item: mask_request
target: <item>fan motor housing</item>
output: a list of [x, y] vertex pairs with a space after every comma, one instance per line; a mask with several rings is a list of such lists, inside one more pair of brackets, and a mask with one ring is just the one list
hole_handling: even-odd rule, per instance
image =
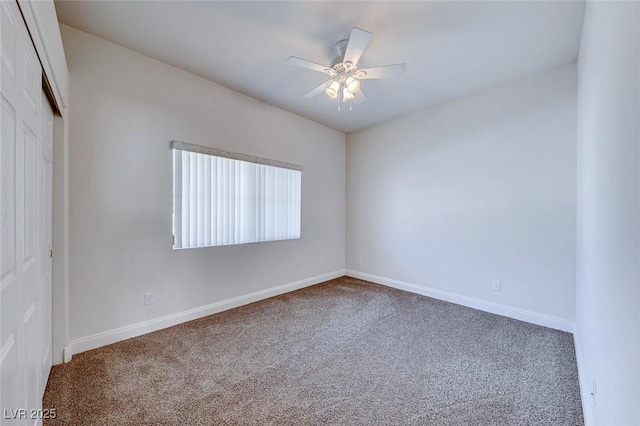
[[348, 71], [350, 67], [351, 69], [353, 66], [351, 63], [351, 67], [347, 64], [344, 63], [344, 58], [349, 41], [348, 39], [342, 39], [335, 43], [334, 48], [335, 52], [339, 55], [331, 61], [331, 67], [337, 74]]
[[358, 67], [350, 62], [344, 62], [344, 58], [349, 41], [348, 39], [343, 39], [335, 43], [334, 48], [338, 56], [331, 61], [331, 68], [335, 73], [337, 79], [342, 82], [351, 75], [357, 78], [360, 78], [367, 74], [358, 72]]
[[341, 69], [344, 68], [343, 65], [344, 55], [341, 55], [332, 60], [331, 64], [331, 68], [335, 70], [337, 73], [339, 68]]
[[344, 56], [346, 52], [346, 51], [349, 41], [348, 39], [344, 39], [337, 41], [334, 46], [334, 49], [339, 56]]

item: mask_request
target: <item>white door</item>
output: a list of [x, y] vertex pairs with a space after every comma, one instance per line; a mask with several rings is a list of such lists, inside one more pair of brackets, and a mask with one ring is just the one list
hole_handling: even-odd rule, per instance
[[[40, 224], [44, 215], [50, 215], [50, 208], [43, 192], [50, 188], [50, 177], [44, 177], [46, 166], [41, 163], [52, 160], [42, 139], [42, 76], [40, 64], [17, 5], [15, 1], [0, 1], [1, 27], [0, 54], [1, 58], [0, 97], [1, 123], [0, 174], [0, 355], [0, 424], [38, 424], [29, 410], [40, 408], [42, 403], [43, 351], [52, 345], [42, 339], [51, 340], [50, 302], [40, 295], [49, 284], [43, 284], [43, 276], [50, 273], [50, 265], [43, 264], [43, 252], [46, 242], [46, 226], [50, 226], [50, 222]], [[45, 263], [51, 264], [48, 256]], [[39, 211], [46, 208], [49, 212]]]

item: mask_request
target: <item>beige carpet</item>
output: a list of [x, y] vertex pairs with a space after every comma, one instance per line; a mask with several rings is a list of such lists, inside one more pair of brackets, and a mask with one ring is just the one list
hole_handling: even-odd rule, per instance
[[53, 368], [44, 399], [44, 408], [56, 408], [58, 416], [44, 425], [156, 425], [285, 424], [394, 425], [407, 424], [436, 425], [583, 425], [572, 335], [350, 278], [342, 278], [74, 356], [71, 363]]

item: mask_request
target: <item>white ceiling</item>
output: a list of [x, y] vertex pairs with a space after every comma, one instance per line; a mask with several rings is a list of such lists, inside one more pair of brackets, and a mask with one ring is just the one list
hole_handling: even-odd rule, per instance
[[[288, 111], [298, 114], [346, 133], [362, 129], [393, 118], [533, 73], [576, 61], [578, 54], [584, 7], [583, 1], [521, 2], [395, 2], [269, 2], [216, 2], [194, 1], [156, 2], [130, 1], [55, 1], [59, 20], [63, 23], [191, 72]], [[361, 87], [369, 99], [350, 111], [344, 109], [339, 112], [335, 101], [322, 94], [310, 100], [300, 96], [327, 79], [325, 74], [287, 65], [289, 55], [328, 65], [334, 57], [333, 44], [340, 39], [348, 38], [353, 26], [373, 32], [373, 38], [360, 63], [360, 68], [406, 62], [407, 70], [399, 80], [364, 80]]]

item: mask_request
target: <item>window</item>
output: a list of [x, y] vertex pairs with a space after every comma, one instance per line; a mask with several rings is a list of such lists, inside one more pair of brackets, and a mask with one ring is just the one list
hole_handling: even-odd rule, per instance
[[173, 152], [174, 211], [173, 219], [174, 249], [227, 245], [300, 238], [301, 192], [302, 166], [209, 148], [172, 140], [171, 145]]

